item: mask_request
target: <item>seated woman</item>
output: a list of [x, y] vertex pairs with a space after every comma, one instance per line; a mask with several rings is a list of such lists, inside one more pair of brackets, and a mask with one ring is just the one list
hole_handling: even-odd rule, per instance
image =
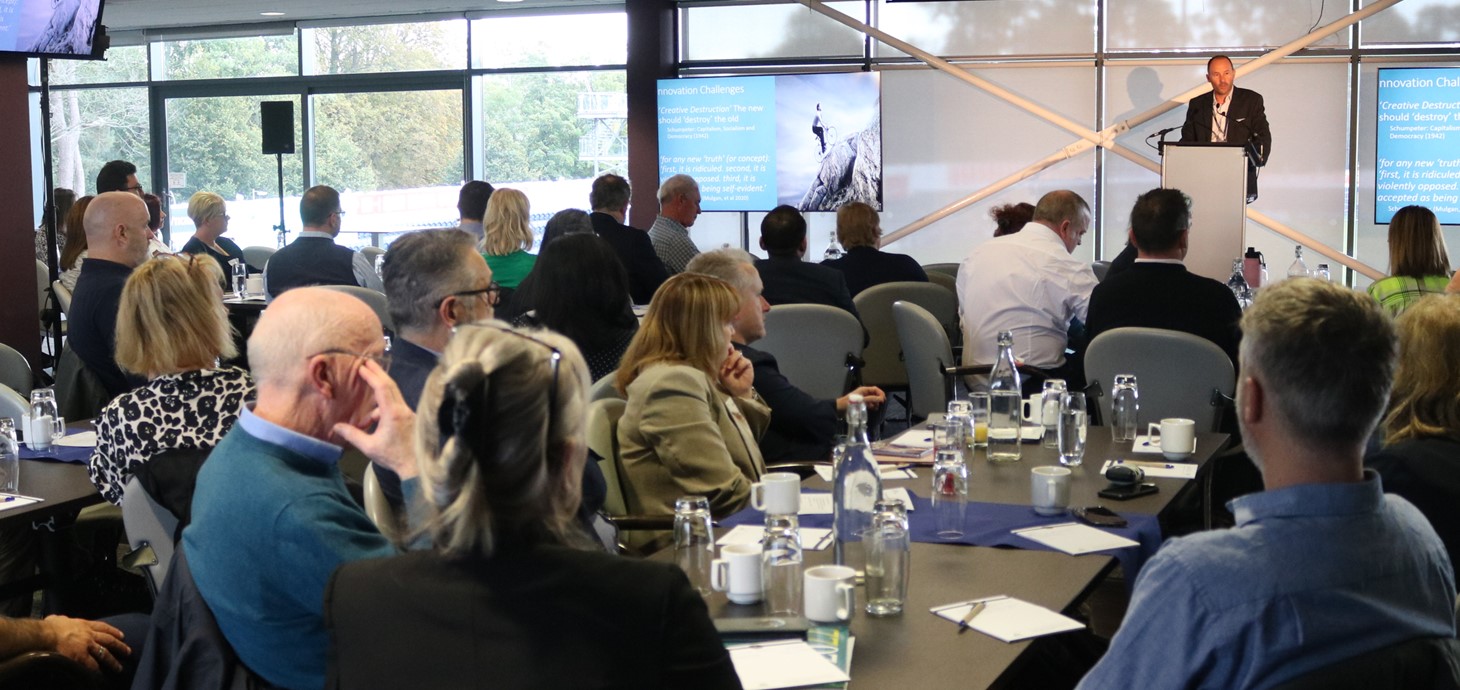
[[880, 220], [875, 208], [861, 202], [850, 202], [837, 209], [837, 239], [847, 250], [842, 258], [826, 260], [820, 263], [840, 270], [844, 274], [850, 294], [854, 297], [866, 289], [883, 283], [904, 281], [927, 282], [928, 278], [923, 268], [911, 256], [881, 251], [878, 247], [881, 236]]
[[83, 221], [85, 211], [94, 197], [89, 195], [77, 199], [65, 216], [64, 223], [65, 242], [60, 254], [58, 265], [61, 271], [58, 279], [68, 291], [73, 291], [80, 274], [82, 264], [88, 253], [88, 246]]
[[1426, 207], [1412, 205], [1399, 209], [1391, 220], [1388, 233], [1390, 260], [1390, 276], [1371, 284], [1367, 290], [1391, 316], [1398, 316], [1424, 295], [1444, 293], [1451, 278], [1449, 260], [1438, 220], [1434, 213]]
[[222, 270], [225, 292], [231, 291], [232, 267], [231, 262], [246, 263], [242, 249], [231, 240], [222, 236], [228, 230], [229, 218], [223, 198], [217, 194], [207, 191], [198, 191], [191, 196], [188, 203], [188, 214], [195, 226], [195, 233], [182, 247], [181, 252], [194, 255], [205, 254], [213, 258]]
[[174, 449], [205, 449], [214, 447], [231, 428], [244, 404], [254, 398], [254, 385], [245, 370], [219, 366], [217, 360], [237, 354], [218, 285], [219, 273], [216, 263], [203, 257], [165, 254], [136, 268], [123, 288], [117, 321], [116, 360], [123, 369], [147, 376], [148, 384], [114, 398], [97, 417], [97, 444], [90, 459], [90, 479], [107, 500], [120, 505], [124, 488], [136, 468], [162, 451]]
[[622, 468], [627, 480], [624, 492], [630, 513], [671, 516], [676, 498], [687, 495], [707, 496], [713, 516], [724, 517], [749, 505], [750, 487], [766, 470], [757, 440], [769, 424], [769, 409], [753, 390], [753, 365], [730, 345], [731, 323], [739, 308], [739, 294], [723, 280], [687, 272], [669, 278], [655, 293], [641, 327], [628, 348], [618, 369], [616, 385], [629, 401], [617, 429]]
[[163, 209], [160, 197], [146, 192], [142, 197], [149, 214], [148, 227], [153, 233], [153, 237], [149, 241], [149, 258], [173, 253], [169, 247], [162, 242], [162, 226], [167, 217], [167, 213]]
[[1445, 544], [1452, 560], [1460, 555], [1460, 387], [1460, 357], [1455, 356], [1460, 337], [1460, 296], [1445, 295], [1420, 298], [1396, 320], [1399, 339], [1399, 359], [1391, 395], [1390, 409], [1383, 423], [1384, 447], [1366, 463], [1381, 474], [1384, 490], [1410, 500], [1428, 519]]
[[492, 271], [494, 281], [507, 290], [515, 290], [532, 269], [536, 257], [526, 251], [533, 246], [534, 238], [530, 223], [530, 207], [527, 197], [517, 189], [501, 188], [494, 191], [488, 202], [483, 223], [485, 234], [480, 246], [483, 255]]
[[533, 271], [530, 286], [525, 282], [515, 297], [519, 300], [531, 298], [532, 310], [517, 320], [524, 324], [545, 327], [569, 337], [583, 354], [595, 381], [618, 368], [621, 358], [639, 325], [629, 298], [627, 274], [612, 247], [604, 240], [591, 233], [565, 235], [544, 248]]
[[588, 383], [585, 365], [570, 340], [549, 332], [512, 329], [497, 321], [460, 326], [426, 385], [420, 402], [415, 444], [428, 517], [426, 534], [433, 548], [393, 557], [349, 563], [337, 569], [325, 594], [325, 615], [332, 642], [328, 687], [344, 690], [408, 687], [574, 688], [579, 687], [687, 688], [740, 688], [739, 681], [702, 601], [682, 571], [672, 564], [622, 558], [595, 550], [573, 523], [586, 456], [585, 425]]

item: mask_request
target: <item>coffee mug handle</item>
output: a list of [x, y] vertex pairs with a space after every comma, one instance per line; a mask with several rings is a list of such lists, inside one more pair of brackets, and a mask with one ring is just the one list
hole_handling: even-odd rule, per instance
[[1159, 446], [1160, 440], [1160, 424], [1153, 422], [1148, 424], [1148, 431], [1149, 445], [1154, 446]]
[[751, 504], [754, 509], [764, 512], [766, 510], [765, 499], [765, 493], [766, 485], [762, 482], [757, 482], [752, 484], [750, 492]]
[[836, 594], [839, 602], [836, 614], [837, 619], [845, 621], [850, 620], [855, 604], [855, 585], [844, 582], [839, 582], [836, 586]]
[[714, 591], [725, 592], [729, 590], [729, 561], [722, 559], [713, 559], [711, 567], [711, 586]]

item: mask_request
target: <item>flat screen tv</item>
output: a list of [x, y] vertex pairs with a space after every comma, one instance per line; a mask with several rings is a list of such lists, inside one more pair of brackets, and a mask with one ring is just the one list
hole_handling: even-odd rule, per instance
[[100, 58], [95, 49], [95, 41], [101, 22], [103, 0], [0, 0], [0, 54], [16, 54], [35, 57], [83, 59]]

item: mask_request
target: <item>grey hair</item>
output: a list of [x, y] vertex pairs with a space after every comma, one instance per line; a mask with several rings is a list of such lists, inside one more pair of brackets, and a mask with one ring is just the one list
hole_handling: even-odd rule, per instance
[[1067, 221], [1074, 222], [1089, 216], [1091, 212], [1088, 203], [1078, 194], [1069, 190], [1057, 190], [1047, 193], [1039, 199], [1034, 211], [1033, 219], [1037, 221], [1044, 221], [1057, 224]]
[[1316, 279], [1296, 278], [1263, 288], [1241, 322], [1243, 337], [1240, 349], [1241, 376], [1259, 377], [1280, 416], [1295, 434], [1314, 445], [1333, 448], [1367, 440], [1386, 407], [1396, 366], [1397, 339], [1393, 325], [1375, 301], [1368, 295]]
[[391, 243], [383, 261], [382, 276], [391, 316], [398, 329], [405, 331], [430, 329], [437, 321], [436, 308], [444, 297], [454, 292], [473, 289], [474, 272], [464, 259], [475, 250], [475, 240], [470, 234], [458, 229], [413, 232], [399, 237]]
[[698, 191], [698, 185], [695, 179], [688, 175], [682, 174], [676, 174], [666, 179], [661, 185], [657, 193], [657, 197], [661, 204], [672, 200], [677, 196], [687, 196], [692, 192]]
[[750, 293], [753, 287], [749, 275], [740, 267], [745, 264], [754, 267], [755, 257], [742, 249], [729, 247], [725, 247], [720, 249], [704, 252], [697, 255], [686, 265], [686, 272], [708, 275], [725, 281], [742, 294]]
[[[581, 495], [581, 464], [571, 460], [585, 454], [586, 394], [589, 384], [587, 365], [570, 339], [546, 330], [516, 329], [498, 320], [459, 328], [424, 386], [418, 408], [416, 452], [422, 480], [422, 490], [431, 515], [425, 526], [438, 549], [449, 554], [489, 557], [503, 543], [553, 542], [574, 545], [583, 541], [573, 523]], [[553, 390], [553, 347], [560, 353], [556, 390]], [[555, 400], [556, 409], [549, 409], [549, 400]]]

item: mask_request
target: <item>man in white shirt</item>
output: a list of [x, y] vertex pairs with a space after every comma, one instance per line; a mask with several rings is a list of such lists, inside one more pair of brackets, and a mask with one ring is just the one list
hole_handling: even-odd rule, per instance
[[997, 356], [997, 334], [1005, 330], [1013, 332], [1015, 358], [1026, 364], [1045, 370], [1057, 370], [1066, 365], [1064, 353], [1071, 320], [1086, 318], [1092, 289], [1098, 284], [1089, 263], [1071, 256], [1092, 223], [1089, 204], [1072, 190], [1057, 190], [1044, 195], [1038, 202], [1032, 220], [1016, 233], [987, 240], [972, 250], [962, 263], [956, 281], [965, 338], [964, 364], [991, 364]]

